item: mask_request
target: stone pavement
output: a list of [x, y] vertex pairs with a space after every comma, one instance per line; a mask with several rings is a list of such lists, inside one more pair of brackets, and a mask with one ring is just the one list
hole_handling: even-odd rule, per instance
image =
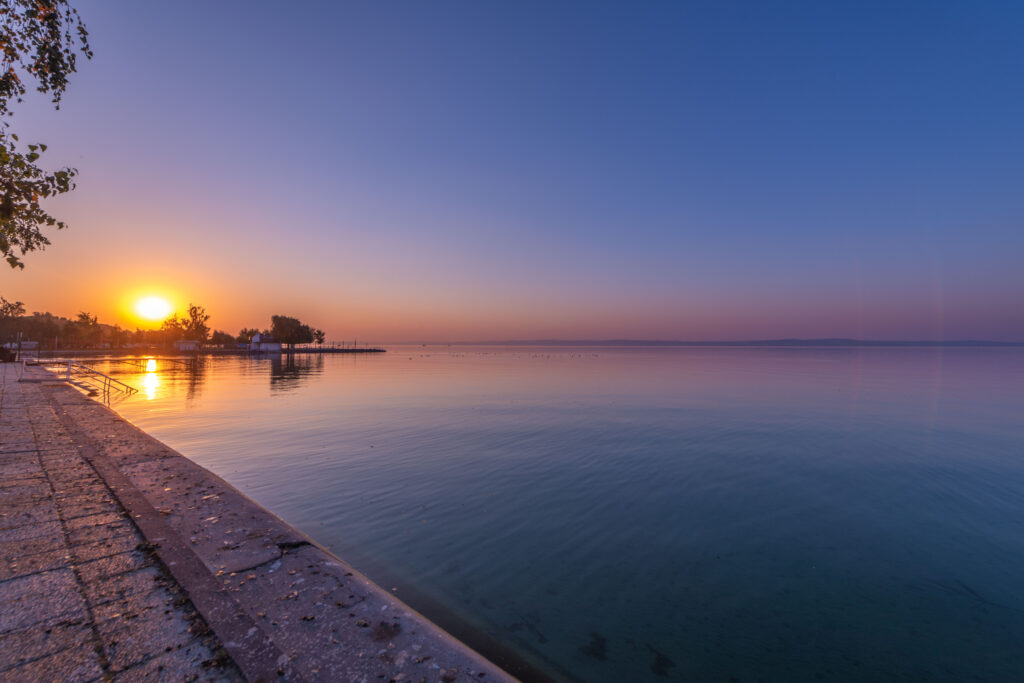
[[76, 680], [105, 679], [215, 680], [438, 681], [510, 681], [514, 679], [324, 549], [217, 477], [39, 368], [28, 368], [23, 382], [17, 381], [18, 365], [0, 365], [0, 680]]
[[0, 364], [0, 623], [0, 680], [36, 681], [240, 679], [238, 671], [194, 607], [147, 546], [147, 542], [95, 469], [85, 461], [48, 401], [41, 383], [17, 382], [17, 364]]

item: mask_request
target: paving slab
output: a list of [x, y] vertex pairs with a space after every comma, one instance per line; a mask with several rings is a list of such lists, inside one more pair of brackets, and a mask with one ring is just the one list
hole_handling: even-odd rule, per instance
[[86, 644], [59, 651], [49, 656], [26, 662], [4, 672], [5, 676], [12, 676], [11, 680], [34, 681], [72, 682], [101, 680], [104, 674], [104, 669], [101, 658], [92, 645]]
[[157, 565], [157, 561], [153, 559], [149, 553], [137, 549], [123, 553], [119, 553], [77, 564], [76, 569], [83, 582], [96, 582], [117, 575], [138, 570]]
[[54, 654], [58, 652], [73, 649], [83, 644], [92, 642], [92, 630], [86, 615], [76, 618], [56, 619], [40, 623], [24, 628], [5, 632], [4, 637], [0, 639], [0, 662], [4, 662], [7, 670]]
[[29, 625], [49, 620], [55, 617], [80, 618], [85, 615], [85, 603], [78, 587], [74, 573], [69, 567], [61, 567], [56, 569], [14, 578], [0, 583], [0, 633], [23, 628]]
[[[0, 582], [4, 582], [11, 579], [41, 572], [69, 566], [70, 556], [64, 544], [54, 544], [54, 547], [39, 552], [37, 548], [27, 544], [3, 544], [0, 548]], [[51, 541], [54, 539], [45, 539]]]
[[14, 543], [23, 542], [31, 546], [30, 542], [41, 537], [50, 538], [63, 532], [59, 521], [53, 521], [42, 521], [7, 527], [0, 530], [0, 543]]

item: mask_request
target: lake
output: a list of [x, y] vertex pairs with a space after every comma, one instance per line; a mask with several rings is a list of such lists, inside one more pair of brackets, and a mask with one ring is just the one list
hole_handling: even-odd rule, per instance
[[96, 363], [142, 391], [112, 406], [133, 423], [219, 475], [492, 658], [531, 678], [539, 670], [556, 679], [597, 681], [730, 680], [1021, 680], [1024, 676], [1024, 348], [679, 348], [394, 346], [385, 354], [200, 359], [193, 369], [161, 362], [150, 374], [116, 363]]

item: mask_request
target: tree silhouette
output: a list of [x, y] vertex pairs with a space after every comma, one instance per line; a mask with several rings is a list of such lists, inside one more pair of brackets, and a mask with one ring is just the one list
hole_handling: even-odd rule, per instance
[[209, 328], [206, 324], [210, 317], [207, 313], [204, 307], [190, 303], [188, 310], [188, 317], [183, 317], [179, 319], [180, 326], [186, 339], [196, 341], [202, 343], [207, 340], [209, 333]]
[[313, 341], [313, 332], [309, 325], [303, 324], [299, 319], [292, 317], [280, 315], [273, 315], [271, 318], [272, 325], [271, 330], [271, 334], [276, 341], [286, 344], [292, 349], [296, 343], [309, 343]]
[[70, 75], [75, 72], [78, 52], [92, 58], [87, 32], [77, 13], [66, 0], [0, 0], [0, 118], [4, 119], [0, 125], [0, 254], [12, 268], [25, 268], [20, 257], [31, 251], [43, 248], [51, 242], [40, 228], [44, 226], [60, 228], [67, 227], [44, 210], [39, 203], [41, 199], [67, 192], [74, 188], [75, 169], [65, 168], [49, 174], [35, 163], [47, 149], [45, 144], [28, 144], [27, 151], [19, 149], [19, 137], [8, 130], [12, 102], [20, 102], [27, 91], [26, 81], [34, 81], [39, 92], [50, 94], [52, 103], [58, 108]]
[[24, 316], [26, 312], [26, 310], [23, 302], [19, 301], [10, 302], [5, 298], [0, 295], [0, 319], [14, 318]]
[[190, 303], [188, 309], [188, 317], [172, 316], [165, 320], [161, 328], [165, 338], [165, 343], [170, 343], [178, 339], [184, 339], [196, 341], [202, 343], [206, 342], [209, 335], [209, 328], [206, 324], [210, 317], [204, 307]]
[[246, 344], [250, 343], [252, 339], [255, 335], [259, 333], [259, 330], [255, 328], [242, 328], [236, 338], [236, 342]]
[[217, 330], [213, 332], [210, 338], [212, 344], [224, 346], [235, 346], [236, 341], [234, 336], [226, 332]]

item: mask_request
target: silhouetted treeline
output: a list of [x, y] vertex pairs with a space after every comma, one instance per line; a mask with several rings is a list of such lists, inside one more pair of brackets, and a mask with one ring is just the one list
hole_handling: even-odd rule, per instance
[[133, 331], [119, 326], [100, 323], [95, 315], [82, 311], [73, 319], [46, 313], [37, 312], [28, 314], [23, 303], [0, 298], [0, 344], [17, 341], [20, 335], [22, 341], [38, 342], [40, 350], [80, 349], [172, 348], [178, 340], [195, 341], [202, 345], [232, 348], [249, 343], [252, 337], [259, 332], [293, 349], [296, 344], [324, 343], [325, 336], [323, 331], [312, 327], [293, 317], [278, 315], [271, 316], [271, 328], [260, 331], [256, 328], [243, 328], [237, 336], [220, 330], [211, 330], [207, 324], [210, 318], [204, 307], [189, 303], [187, 315], [168, 317], [159, 329], [146, 330], [137, 328]]
[[99, 323], [95, 316], [83, 311], [74, 320], [49, 313], [36, 313], [0, 317], [0, 340], [7, 342], [17, 341], [19, 332], [23, 341], [38, 341], [41, 349], [73, 348], [97, 348], [120, 347], [130, 342], [136, 336], [131, 331], [115, 326]]
[[[79, 349], [115, 349], [131, 347], [147, 347], [168, 348], [173, 346], [175, 341], [186, 338], [183, 330], [174, 327], [152, 330], [137, 329], [133, 330], [98, 322], [97, 317], [86, 312], [79, 313], [75, 320], [49, 313], [36, 312], [31, 314], [0, 316], [0, 343], [16, 342], [20, 331], [22, 341], [38, 342], [40, 350]], [[213, 345], [236, 346], [235, 336], [216, 330], [209, 338], [209, 343]]]
[[257, 328], [242, 328], [236, 338], [237, 343], [248, 344], [257, 333], [265, 337], [269, 337], [276, 341], [288, 345], [291, 349], [297, 344], [304, 344], [315, 343], [321, 346], [325, 340], [325, 334], [322, 330], [314, 328], [295, 317], [280, 315], [271, 315], [271, 328], [261, 330]]

